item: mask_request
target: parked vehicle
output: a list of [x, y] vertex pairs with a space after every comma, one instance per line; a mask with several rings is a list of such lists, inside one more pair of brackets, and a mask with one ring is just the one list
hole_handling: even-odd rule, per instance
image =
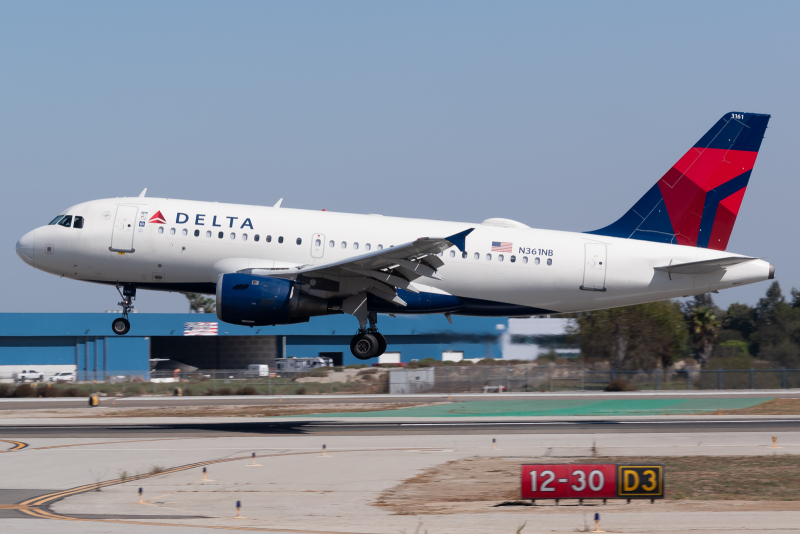
[[276, 359], [276, 369], [278, 373], [284, 376], [300, 373], [307, 372], [326, 367], [332, 367], [332, 359], [328, 357], [313, 357], [303, 358], [292, 357], [288, 358]]
[[269, 376], [269, 365], [252, 364], [247, 367], [245, 374], [246, 378], [265, 377]]
[[23, 370], [18, 373], [13, 373], [13, 378], [15, 383], [33, 382], [43, 382], [44, 378], [44, 374], [31, 369]]
[[49, 382], [76, 382], [76, 376], [74, 372], [70, 371], [60, 372], [56, 373], [49, 378]]

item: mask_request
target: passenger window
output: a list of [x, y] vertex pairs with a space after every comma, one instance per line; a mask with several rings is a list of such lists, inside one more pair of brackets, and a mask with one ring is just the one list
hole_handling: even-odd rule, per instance
[[486, 256], [487, 261], [490, 261], [492, 259], [492, 255], [491, 253], [487, 253]]
[[541, 258], [537, 257], [534, 259], [534, 263], [537, 265], [541, 264], [540, 263], [540, 259]]
[[335, 246], [335, 242], [332, 240], [330, 241], [329, 242], [329, 247], [332, 248]]
[[54, 225], [58, 223], [63, 216], [62, 215], [58, 215], [48, 224], [50, 225]]
[[462, 258], [466, 259], [468, 257], [468, 253], [465, 251], [463, 252], [462, 253]]
[[377, 250], [381, 250], [383, 249], [383, 245], [379, 244], [378, 246], [377, 244]]
[[221, 239], [224, 237], [224, 232], [220, 231], [218, 233], [218, 238]]
[[73, 227], [76, 228], [82, 229], [84, 226], [84, 218], [81, 216], [75, 216], [74, 224]]
[[60, 225], [64, 227], [71, 227], [72, 220], [72, 216], [67, 215], [62, 218], [58, 223], [58, 225]]
[[315, 241], [315, 245], [316, 247], [320, 247], [321, 245], [321, 241], [320, 239], [316, 239]]
[[266, 242], [268, 243], [272, 242], [270, 241], [272, 240], [271, 235], [267, 235], [265, 238]]
[[452, 250], [450, 252], [450, 257], [453, 258], [455, 257], [455, 252], [456, 251]]
[[553, 265], [552, 264], [552, 259], [549, 259], [548, 257], [547, 264], [549, 266]]
[[242, 239], [243, 241], [247, 241], [248, 237], [248, 234], [247, 233], [243, 233], [242, 235]]
[[184, 228], [183, 230], [182, 228], [182, 233], [181, 231], [182, 236], [187, 236], [188, 234], [188, 230]]
[[211, 231], [207, 231], [206, 233], [206, 237], [208, 238], [212, 237], [212, 233]]
[[158, 234], [163, 234], [164, 230], [164, 227], [158, 227]]
[[528, 262], [528, 258], [527, 256], [523, 256], [522, 260], [523, 264], [527, 264]]
[[480, 258], [480, 254], [476, 252], [475, 254], [474, 252], [474, 258], [475, 260], [479, 260]]
[[254, 237], [254, 241], [257, 242], [260, 240], [260, 235], [256, 234]]
[[516, 257], [517, 256], [513, 255], [511, 256], [510, 257], [510, 262], [514, 263], [516, 261]]
[[342, 249], [346, 249], [347, 245], [346, 241], [342, 241], [341, 243], [341, 247]]
[[353, 245], [353, 247], [356, 251], [359, 247], [359, 246], [358, 242], [354, 242]]
[[200, 232], [197, 228], [194, 232], [194, 236], [199, 238]]
[[176, 231], [176, 229], [175, 228], [171, 228], [170, 231], [170, 235], [175, 235]]
[[302, 239], [297, 237], [296, 242], [297, 245], [301, 245], [302, 241]]
[[503, 254], [499, 254], [498, 256], [498, 260], [499, 262], [503, 262], [504, 260], [504, 256]]
[[233, 232], [231, 233], [230, 234], [230, 239], [235, 240], [236, 236], [237, 235]]
[[365, 249], [366, 251], [370, 251], [371, 250], [371, 246], [368, 242], [366, 245], [365, 243]]
[[284, 240], [283, 236], [279, 236], [278, 241], [279, 245], [281, 242], [282, 244]]

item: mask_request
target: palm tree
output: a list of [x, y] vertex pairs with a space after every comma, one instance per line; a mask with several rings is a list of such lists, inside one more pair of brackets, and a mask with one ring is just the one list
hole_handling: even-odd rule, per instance
[[712, 309], [707, 307], [699, 307], [692, 312], [689, 318], [689, 326], [695, 348], [695, 357], [701, 366], [705, 365], [710, 357], [713, 350], [713, 344], [717, 336], [719, 327], [722, 325], [717, 319]]
[[198, 293], [186, 293], [185, 295], [189, 301], [190, 307], [190, 312], [195, 313], [216, 313], [215, 304], [215, 300]]

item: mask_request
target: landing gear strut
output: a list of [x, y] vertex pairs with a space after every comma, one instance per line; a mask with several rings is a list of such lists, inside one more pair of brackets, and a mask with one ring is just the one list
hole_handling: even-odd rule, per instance
[[112, 325], [112, 331], [118, 335], [123, 335], [128, 333], [130, 329], [130, 323], [127, 316], [134, 307], [133, 300], [135, 300], [136, 292], [136, 287], [126, 286], [121, 290], [119, 284], [116, 287], [122, 299], [122, 301], [118, 303], [122, 308], [123, 316], [113, 320]]
[[370, 311], [367, 315], [369, 323], [369, 328], [364, 327], [367, 325], [362, 325], [359, 329], [358, 333], [352, 338], [350, 345], [352, 354], [358, 359], [365, 360], [377, 357], [384, 353], [387, 347], [387, 342], [384, 336], [377, 331], [377, 313]]

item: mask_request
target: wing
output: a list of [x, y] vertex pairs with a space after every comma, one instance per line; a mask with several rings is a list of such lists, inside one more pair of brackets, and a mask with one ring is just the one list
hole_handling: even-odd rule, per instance
[[685, 263], [657, 267], [653, 268], [658, 271], [677, 274], [706, 274], [751, 261], [759, 259], [754, 257], [727, 257], [716, 259]]
[[437, 255], [454, 246], [464, 252], [466, 238], [475, 228], [471, 228], [459, 233], [443, 238], [424, 237], [408, 243], [369, 253], [328, 264], [278, 271], [254, 268], [242, 270], [253, 274], [293, 279], [303, 284], [303, 290], [313, 294], [317, 292], [332, 293], [347, 296], [367, 292], [377, 297], [402, 306], [407, 305], [397, 294], [397, 288], [418, 293], [412, 282], [419, 278], [443, 279], [437, 271], [444, 263]]

